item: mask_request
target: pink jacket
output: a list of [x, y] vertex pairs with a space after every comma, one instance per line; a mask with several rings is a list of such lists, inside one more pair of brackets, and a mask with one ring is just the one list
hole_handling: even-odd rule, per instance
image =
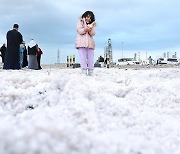
[[81, 19], [78, 23], [77, 26], [77, 37], [76, 39], [75, 46], [77, 49], [81, 47], [95, 49], [95, 44], [93, 38], [93, 37], [95, 34], [95, 27], [94, 25], [90, 33], [84, 31], [84, 28], [87, 26], [85, 22]]

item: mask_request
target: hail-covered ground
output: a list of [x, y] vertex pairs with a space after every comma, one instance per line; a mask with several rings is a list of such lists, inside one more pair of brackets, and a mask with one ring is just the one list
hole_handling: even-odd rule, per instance
[[180, 69], [178, 68], [153, 68], [141, 69], [95, 68], [94, 77], [82, 76], [79, 68], [75, 69], [60, 69], [56, 68], [37, 70], [0, 70], [0, 154], [180, 154]]

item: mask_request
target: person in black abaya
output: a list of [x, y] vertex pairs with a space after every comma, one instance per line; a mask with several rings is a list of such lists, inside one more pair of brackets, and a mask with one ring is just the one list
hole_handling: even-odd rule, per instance
[[23, 41], [23, 38], [20, 32], [18, 32], [19, 25], [18, 24], [14, 24], [13, 29], [13, 30], [8, 31], [6, 36], [7, 40], [7, 50], [5, 56], [5, 60], [4, 64], [3, 69], [20, 69], [20, 58], [19, 51], [20, 45]]
[[23, 57], [23, 67], [22, 65], [23, 68], [27, 66], [28, 66], [27, 53], [26, 45], [24, 50]]
[[0, 48], [2, 60], [2, 63], [4, 63], [5, 56], [6, 50], [6, 45], [5, 42], [1, 48]]
[[34, 40], [35, 39], [31, 39], [30, 43], [28, 45], [28, 69], [31, 69], [38, 70], [37, 54], [37, 45]]

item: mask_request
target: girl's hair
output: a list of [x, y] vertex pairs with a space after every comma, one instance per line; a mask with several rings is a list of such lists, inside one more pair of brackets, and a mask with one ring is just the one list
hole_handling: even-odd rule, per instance
[[95, 21], [95, 17], [93, 12], [91, 11], [86, 11], [82, 16], [82, 18], [87, 18], [85, 17], [90, 16], [91, 20], [92, 21], [88, 24], [90, 24]]

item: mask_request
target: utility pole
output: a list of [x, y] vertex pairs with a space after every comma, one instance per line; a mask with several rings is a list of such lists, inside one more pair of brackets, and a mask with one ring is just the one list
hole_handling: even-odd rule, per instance
[[122, 59], [123, 57], [123, 48], [124, 42], [121, 42], [122, 52]]
[[113, 63], [112, 50], [112, 45], [110, 37], [108, 40], [108, 47], [107, 45], [108, 50], [109, 60], [111, 64]]
[[58, 48], [57, 55], [57, 62], [59, 65], [60, 61], [60, 52]]
[[138, 61], [140, 62], [141, 61], [140, 58], [140, 52], [138, 52]]

